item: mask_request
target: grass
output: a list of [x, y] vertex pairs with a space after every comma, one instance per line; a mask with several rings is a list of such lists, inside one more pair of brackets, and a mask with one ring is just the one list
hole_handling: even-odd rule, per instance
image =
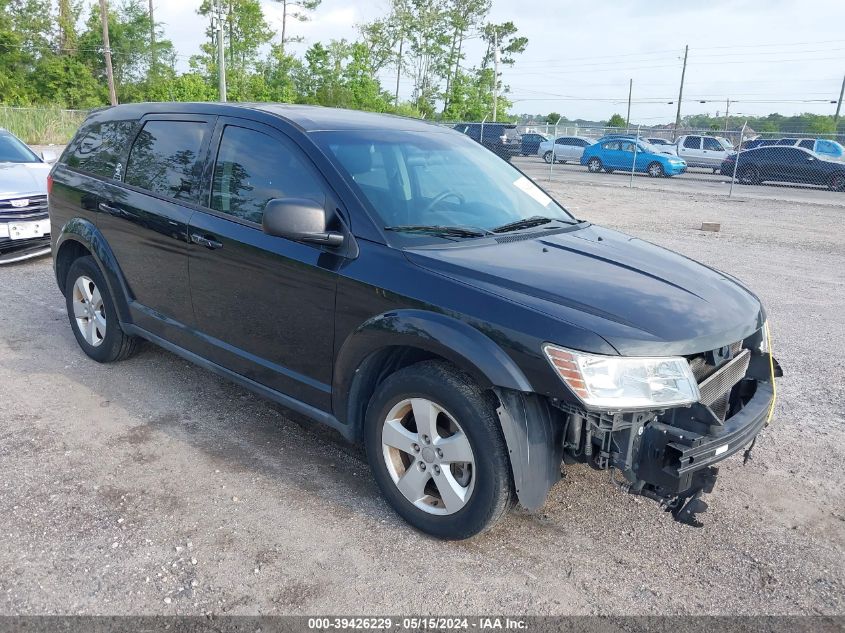
[[35, 145], [62, 144], [68, 143], [87, 114], [85, 110], [68, 110], [56, 108], [19, 108], [0, 106], [0, 128], [5, 128], [29, 144]]

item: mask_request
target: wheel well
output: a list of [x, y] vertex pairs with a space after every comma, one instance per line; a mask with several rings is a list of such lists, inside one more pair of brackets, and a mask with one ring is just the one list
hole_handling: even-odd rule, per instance
[[406, 346], [390, 346], [377, 351], [368, 356], [358, 368], [350, 388], [347, 404], [347, 422], [352, 426], [354, 442], [360, 443], [364, 419], [369, 402], [378, 387], [388, 376], [405, 367], [427, 360], [439, 360], [449, 363], [447, 359], [427, 350]]
[[64, 293], [66, 283], [67, 275], [72, 264], [78, 258], [91, 255], [90, 251], [79, 242], [69, 238], [60, 248], [56, 256], [56, 275], [60, 290]]

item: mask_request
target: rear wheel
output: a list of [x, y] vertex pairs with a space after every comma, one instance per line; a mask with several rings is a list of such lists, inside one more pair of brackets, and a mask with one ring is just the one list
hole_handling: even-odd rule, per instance
[[647, 172], [650, 177], [663, 177], [665, 174], [663, 167], [659, 162], [656, 161], [649, 164], [647, 168]]
[[544, 161], [548, 164], [551, 164], [553, 156], [551, 151], [548, 151], [544, 153], [543, 157]]
[[603, 165], [600, 159], [594, 157], [589, 159], [587, 163], [588, 171], [595, 173], [599, 172], [603, 169]]
[[65, 288], [66, 306], [72, 329], [79, 345], [88, 356], [97, 361], [103, 363], [125, 359], [132, 355], [137, 347], [138, 339], [126, 335], [121, 328], [114, 304], [103, 276], [94, 259], [88, 255], [74, 261], [68, 272]]
[[469, 376], [442, 362], [426, 361], [405, 368], [390, 376], [378, 387], [369, 404], [365, 422], [364, 441], [369, 463], [381, 491], [398, 514], [417, 529], [443, 539], [466, 539], [488, 529], [506, 514], [514, 497], [508, 454], [494, 405]]
[[834, 191], [845, 191], [845, 173], [838, 173], [832, 175], [829, 180], [828, 185], [829, 188]]

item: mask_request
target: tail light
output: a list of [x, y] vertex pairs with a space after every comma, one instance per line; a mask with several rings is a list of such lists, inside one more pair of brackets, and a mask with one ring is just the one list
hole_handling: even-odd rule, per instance
[[47, 177], [47, 191], [48, 195], [50, 195], [52, 191], [53, 183], [53, 178], [51, 173]]

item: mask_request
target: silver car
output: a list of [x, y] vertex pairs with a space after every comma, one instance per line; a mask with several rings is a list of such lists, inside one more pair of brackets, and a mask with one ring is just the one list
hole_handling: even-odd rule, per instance
[[547, 163], [551, 163], [553, 154], [555, 162], [562, 162], [560, 163], [573, 162], [578, 163], [585, 148], [591, 145], [596, 141], [585, 137], [573, 136], [563, 136], [557, 138], [554, 143], [554, 149], [551, 141], [541, 142], [538, 149], [538, 153]]
[[50, 253], [50, 228], [47, 210], [47, 177], [51, 168], [50, 162], [55, 160], [55, 156], [45, 151], [40, 157], [22, 141], [6, 130], [0, 128], [0, 264], [13, 262]]

